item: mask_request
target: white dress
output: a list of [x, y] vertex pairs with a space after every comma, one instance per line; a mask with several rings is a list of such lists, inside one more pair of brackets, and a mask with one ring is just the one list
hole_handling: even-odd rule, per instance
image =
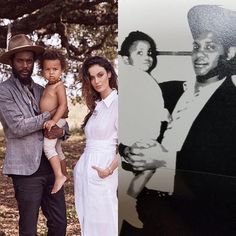
[[86, 142], [86, 146], [84, 152], [77, 163], [74, 169], [74, 187], [76, 212], [79, 218], [81, 230], [81, 236], [118, 236], [118, 203], [117, 196], [118, 174], [117, 168], [111, 176], [110, 174], [107, 178], [103, 179], [98, 176], [97, 171], [92, 168], [93, 165], [104, 169], [107, 168], [116, 157], [116, 153], [118, 121], [118, 98], [117, 91], [113, 90], [110, 95], [103, 100], [97, 103], [96, 107], [93, 114], [88, 121], [85, 128]]

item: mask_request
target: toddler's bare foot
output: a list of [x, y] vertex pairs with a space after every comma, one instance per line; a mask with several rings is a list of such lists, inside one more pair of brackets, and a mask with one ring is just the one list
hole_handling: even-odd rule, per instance
[[54, 185], [52, 189], [51, 194], [54, 194], [59, 191], [67, 179], [66, 176], [62, 175], [62, 176], [56, 178], [55, 181]]

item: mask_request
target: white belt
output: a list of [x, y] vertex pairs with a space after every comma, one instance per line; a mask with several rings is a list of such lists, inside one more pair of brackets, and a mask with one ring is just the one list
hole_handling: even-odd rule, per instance
[[116, 148], [116, 144], [115, 140], [93, 140], [90, 139], [86, 140], [86, 142], [85, 151], [89, 151], [94, 150], [94, 151], [111, 152], [115, 152]]

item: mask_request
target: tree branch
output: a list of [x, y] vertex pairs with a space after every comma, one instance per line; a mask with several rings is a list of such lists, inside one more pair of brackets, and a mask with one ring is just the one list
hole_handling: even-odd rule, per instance
[[40, 8], [44, 7], [45, 6], [51, 2], [53, 2], [53, 0], [39, 0], [35, 1], [27, 0], [7, 0], [9, 1], [4, 0], [0, 0], [0, 7], [1, 5], [0, 12], [0, 18], [5, 18], [13, 20], [18, 19], [16, 18], [21, 17], [26, 14], [29, 14]]

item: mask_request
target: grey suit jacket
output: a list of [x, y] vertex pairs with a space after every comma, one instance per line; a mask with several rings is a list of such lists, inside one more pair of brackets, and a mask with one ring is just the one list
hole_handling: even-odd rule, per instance
[[[50, 112], [45, 112], [36, 116], [30, 101], [18, 80], [12, 75], [9, 79], [0, 84], [0, 121], [2, 124], [6, 139], [6, 152], [3, 169], [3, 174], [29, 175], [33, 174], [38, 168], [40, 163], [43, 147], [43, 139], [42, 128], [44, 122], [50, 119]], [[33, 90], [36, 101], [39, 103], [43, 91], [43, 87], [35, 83], [32, 84]]]

